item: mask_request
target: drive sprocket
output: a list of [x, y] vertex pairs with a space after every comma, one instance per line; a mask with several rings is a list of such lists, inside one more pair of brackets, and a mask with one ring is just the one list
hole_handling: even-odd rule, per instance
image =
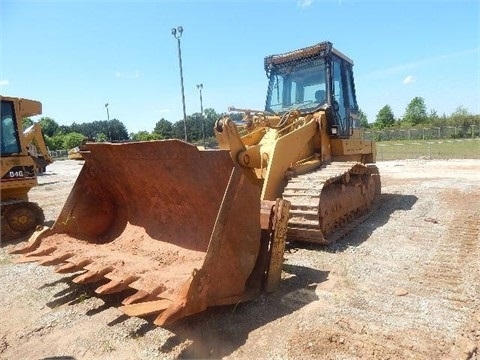
[[1, 226], [2, 236], [2, 241], [9, 241], [31, 235], [39, 225], [43, 225], [45, 219], [43, 211], [36, 203], [25, 201], [16, 202], [7, 204], [2, 204], [1, 213], [2, 222]]

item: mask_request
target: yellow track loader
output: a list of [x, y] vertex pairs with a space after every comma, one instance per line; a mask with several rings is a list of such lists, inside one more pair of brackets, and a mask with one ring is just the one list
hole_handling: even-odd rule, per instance
[[37, 164], [29, 153], [29, 146], [31, 142], [22, 131], [22, 118], [41, 114], [42, 108], [41, 103], [37, 101], [19, 98], [0, 96], [1, 104], [0, 116], [1, 120], [1, 183], [0, 187], [1, 199], [1, 236], [0, 241], [7, 241], [30, 236], [35, 231], [36, 227], [43, 224], [44, 220], [43, 210], [35, 203], [28, 201], [28, 194], [31, 188], [38, 185], [36, 175]]
[[323, 244], [333, 241], [353, 227], [371, 207], [380, 189], [380, 177], [375, 164], [375, 143], [362, 140], [360, 130], [356, 126], [358, 107], [356, 101], [351, 60], [338, 51], [327, 41], [310, 47], [265, 58], [265, 68], [269, 81], [265, 111], [244, 110], [243, 122], [238, 124], [228, 117], [217, 120], [215, 131], [219, 146], [218, 150], [201, 150], [190, 144], [177, 140], [123, 143], [119, 144], [87, 143], [82, 152], [85, 163], [61, 213], [52, 228], [34, 234], [28, 243], [14, 252], [25, 254], [18, 261], [38, 261], [43, 265], [55, 265], [59, 273], [82, 271], [73, 282], [99, 282], [96, 293], [126, 292], [121, 311], [131, 316], [156, 315], [155, 324], [162, 325], [201, 311], [210, 306], [235, 303], [251, 299], [264, 289], [273, 290], [279, 281], [286, 238]]

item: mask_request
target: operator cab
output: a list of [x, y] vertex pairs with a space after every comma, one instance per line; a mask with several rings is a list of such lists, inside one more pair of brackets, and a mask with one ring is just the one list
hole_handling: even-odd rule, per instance
[[348, 138], [352, 133], [352, 129], [357, 126], [358, 110], [352, 71], [353, 61], [332, 47], [331, 42], [323, 42], [313, 46], [280, 55], [272, 55], [265, 58], [265, 68], [269, 81], [265, 111], [282, 114], [296, 109], [302, 113], [310, 113], [322, 109], [326, 111], [331, 135], [342, 138]]
[[11, 101], [1, 100], [1, 108], [0, 112], [1, 116], [1, 126], [0, 139], [1, 155], [5, 156], [16, 153], [20, 153], [20, 144], [17, 126], [16, 128], [14, 103]]

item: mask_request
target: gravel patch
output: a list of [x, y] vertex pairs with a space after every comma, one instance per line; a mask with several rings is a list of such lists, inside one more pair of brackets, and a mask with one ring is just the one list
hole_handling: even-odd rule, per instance
[[[50, 357], [85, 359], [173, 359], [181, 358], [270, 359], [379, 359], [396, 358], [427, 359], [480, 359], [480, 180], [480, 160], [452, 160], [444, 161], [420, 159], [377, 163], [382, 179], [382, 192], [375, 212], [339, 242], [323, 247], [294, 243], [286, 250], [281, 285], [277, 292], [262, 295], [253, 301], [232, 306], [216, 307], [165, 328], [154, 327], [151, 320], [125, 317], [117, 308], [119, 301], [114, 295], [97, 297], [93, 286], [73, 284], [71, 275], [61, 276], [48, 267], [31, 264], [14, 264], [15, 257], [7, 253], [16, 244], [2, 244], [0, 248], [0, 359], [38, 359]], [[40, 186], [31, 190], [31, 199], [44, 207], [47, 223], [56, 219], [82, 166], [82, 161], [56, 161], [39, 178]]]

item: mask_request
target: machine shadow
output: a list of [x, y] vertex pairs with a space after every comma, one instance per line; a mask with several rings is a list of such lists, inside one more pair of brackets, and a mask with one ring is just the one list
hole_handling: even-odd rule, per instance
[[[85, 271], [81, 271], [67, 277], [63, 277], [56, 281], [43, 285], [40, 289], [51, 287], [61, 283], [67, 286], [53, 295], [54, 299], [45, 304], [52, 309], [63, 305], [74, 305], [82, 302], [88, 298], [93, 297], [100, 298], [103, 302], [103, 304], [87, 311], [84, 315], [93, 316], [112, 307], [118, 307], [122, 300], [135, 292], [133, 289], [129, 290], [125, 290], [119, 293], [104, 295], [100, 295], [95, 293], [96, 288], [109, 282], [109, 280], [105, 279], [94, 283], [80, 284], [73, 283], [73, 279]], [[117, 322], [125, 321], [128, 317], [120, 316]]]
[[333, 253], [342, 252], [351, 247], [356, 247], [360, 245], [368, 239], [376, 229], [386, 224], [393, 213], [397, 211], [410, 211], [418, 199], [418, 197], [414, 195], [388, 194], [381, 194], [374, 204], [374, 207], [365, 220], [355, 227], [341, 239], [328, 245], [321, 245], [296, 242], [289, 243], [287, 246], [287, 251], [292, 252], [300, 248], [304, 249], [322, 251]]
[[178, 359], [216, 359], [227, 356], [244, 344], [248, 337], [250, 332], [284, 316], [290, 314], [312, 302], [318, 300], [315, 290], [318, 283], [326, 281], [329, 273], [305, 267], [284, 264], [283, 270], [291, 276], [282, 281], [278, 290], [270, 294], [264, 294], [254, 300], [233, 306], [213, 307], [202, 313], [184, 319], [166, 328], [174, 334], [159, 348], [163, 352], [170, 352], [176, 346], [188, 340], [191, 344], [179, 354]]

